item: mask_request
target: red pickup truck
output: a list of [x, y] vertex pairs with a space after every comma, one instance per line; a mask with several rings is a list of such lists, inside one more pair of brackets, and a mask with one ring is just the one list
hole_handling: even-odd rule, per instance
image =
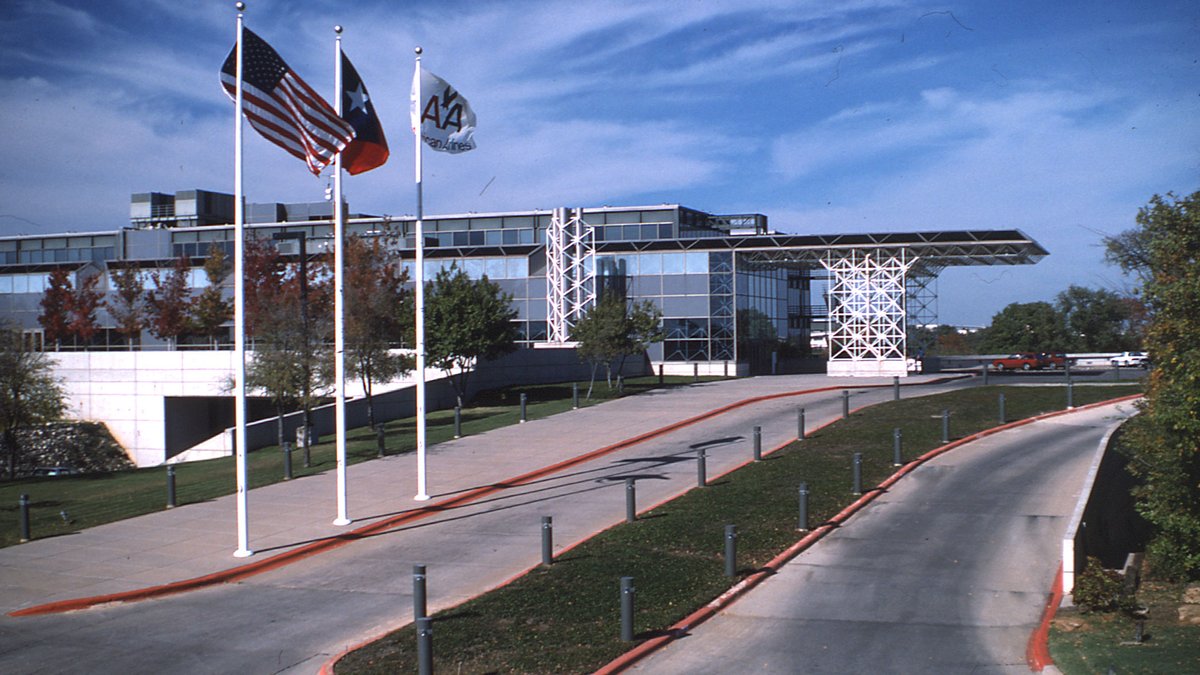
[[1035, 353], [1016, 353], [1011, 355], [993, 360], [992, 364], [992, 368], [1000, 371], [1008, 369], [1017, 369], [1024, 370], [1041, 369], [1045, 364], [1041, 357]]

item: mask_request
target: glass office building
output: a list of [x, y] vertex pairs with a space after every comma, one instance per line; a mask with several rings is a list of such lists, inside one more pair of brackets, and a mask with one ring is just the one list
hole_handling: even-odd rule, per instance
[[[433, 216], [423, 220], [425, 277], [430, 280], [440, 268], [455, 266], [474, 278], [488, 277], [512, 297], [521, 344], [527, 348], [563, 340], [569, 320], [602, 293], [618, 293], [632, 301], [651, 301], [662, 313], [664, 339], [649, 350], [649, 360], [676, 372], [739, 373], [768, 372], [779, 356], [808, 354], [811, 334], [826, 331], [830, 306], [842, 308], [862, 297], [860, 275], [881, 302], [869, 298], [860, 318], [868, 332], [880, 317], [905, 322], [905, 282], [918, 278], [922, 292], [943, 268], [954, 265], [1028, 264], [1045, 255], [1045, 250], [1018, 230], [821, 235], [784, 234], [769, 230], [766, 216], [759, 214], [716, 215], [674, 204], [651, 206], [608, 207]], [[233, 254], [232, 195], [188, 189], [174, 194], [146, 193], [132, 195], [129, 226], [115, 231], [41, 236], [0, 237], [0, 317], [23, 328], [34, 345], [40, 341], [39, 304], [51, 270], [64, 267], [80, 276], [101, 275], [100, 292], [112, 293], [110, 266], [168, 267], [181, 256], [191, 259], [194, 287], [206, 284], [200, 266], [212, 245]], [[303, 234], [310, 256], [332, 246], [332, 203], [246, 205], [248, 235], [273, 242], [281, 233]], [[346, 234], [370, 237], [392, 232], [410, 279], [415, 278], [415, 220], [411, 217], [349, 215]], [[97, 317], [103, 329], [86, 349], [125, 348], [103, 309]], [[853, 358], [897, 357], [895, 340], [882, 350], [867, 343]], [[867, 277], [879, 271], [882, 260], [898, 275], [889, 287]], [[299, 252], [295, 238], [275, 242], [294, 262]], [[557, 290], [565, 280], [573, 282], [583, 295], [567, 296]], [[144, 333], [141, 348], [166, 348]], [[845, 299], [829, 299], [835, 287], [848, 289]], [[563, 245], [564, 224], [573, 228], [569, 245]], [[898, 348], [903, 360], [903, 335]]]

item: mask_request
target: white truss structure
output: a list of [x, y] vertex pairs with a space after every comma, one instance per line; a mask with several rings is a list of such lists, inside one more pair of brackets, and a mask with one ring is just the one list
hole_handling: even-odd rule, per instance
[[820, 263], [830, 272], [829, 303], [829, 375], [868, 376], [906, 375], [906, 274], [917, 258], [904, 249], [872, 249], [829, 250]]
[[548, 339], [549, 343], [564, 344], [569, 343], [571, 328], [596, 299], [595, 278], [595, 242], [594, 231], [583, 219], [583, 210], [560, 208], [554, 210], [546, 232], [547, 284], [547, 317]]

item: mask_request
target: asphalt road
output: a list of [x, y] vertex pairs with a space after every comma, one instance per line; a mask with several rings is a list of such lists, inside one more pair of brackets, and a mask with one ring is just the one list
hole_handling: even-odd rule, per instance
[[[767, 401], [723, 414], [522, 486], [513, 487], [473, 503], [234, 584], [220, 585], [176, 596], [55, 615], [0, 618], [0, 673], [315, 673], [332, 654], [411, 620], [412, 564], [428, 564], [430, 611], [449, 606], [501, 584], [540, 562], [540, 517], [554, 517], [556, 550], [567, 547], [624, 519], [624, 477], [636, 475], [639, 511], [695, 486], [694, 446], [707, 445], [710, 476], [750, 460], [752, 427], [762, 425], [765, 450], [795, 437], [797, 407], [805, 407], [809, 429], [841, 415], [841, 390], [834, 391]], [[476, 452], [522, 452], [521, 438], [554, 436], [567, 451], [558, 451], [557, 460], [593, 449], [594, 440], [579, 433], [580, 421], [601, 413], [607, 404], [432, 448], [430, 462], [447, 472], [468, 476], [488, 459]], [[627, 400], [624, 418], [608, 418], [607, 426], [621, 428], [638, 409], [654, 415], [659, 425], [675, 421], [653, 408], [651, 400]], [[753, 381], [708, 387], [714, 394], [708, 410], [743, 397]], [[871, 390], [850, 386], [853, 407], [892, 399], [891, 386]], [[961, 382], [905, 389], [905, 397], [971, 385]], [[672, 396], [693, 396], [704, 389], [652, 395], [669, 410]], [[399, 494], [412, 494], [412, 486], [400, 484]], [[374, 472], [389, 471], [388, 458]], [[286, 489], [303, 489], [303, 480]]]
[[964, 445], [918, 468], [860, 513], [729, 608], [637, 665], [637, 671], [651, 673], [976, 673], [1029, 673], [1024, 657], [1027, 642], [1038, 621], [1059, 562], [1061, 538], [1102, 435], [1133, 411], [1130, 403], [1070, 414], [1008, 431]]

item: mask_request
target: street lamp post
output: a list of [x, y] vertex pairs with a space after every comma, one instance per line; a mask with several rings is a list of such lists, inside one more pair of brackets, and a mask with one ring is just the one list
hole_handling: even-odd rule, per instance
[[273, 233], [272, 239], [277, 241], [288, 240], [296, 240], [298, 244], [300, 304], [302, 329], [303, 338], [305, 343], [304, 353], [306, 380], [304, 384], [303, 425], [302, 439], [304, 468], [311, 467], [311, 462], [309, 430], [311, 422], [309, 416], [310, 380], [307, 376], [310, 369], [308, 354], [309, 329], [307, 263], [306, 233], [302, 231], [286, 231]]

